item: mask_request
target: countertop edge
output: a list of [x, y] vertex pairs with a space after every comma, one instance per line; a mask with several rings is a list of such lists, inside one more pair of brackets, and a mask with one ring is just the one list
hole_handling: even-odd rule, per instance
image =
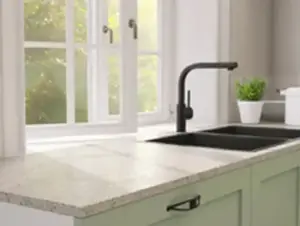
[[112, 210], [116, 208], [161, 194], [183, 186], [207, 180], [220, 175], [243, 168], [249, 167], [260, 162], [300, 151], [300, 142], [295, 142], [289, 145], [278, 147], [273, 150], [247, 158], [225, 165], [222, 165], [209, 170], [191, 174], [178, 179], [143, 189], [110, 199], [94, 204], [80, 207], [68, 205], [62, 203], [41, 199], [39, 199], [27, 196], [18, 195], [8, 192], [0, 192], [0, 201], [3, 202], [40, 210], [73, 217], [78, 218], [84, 218]]
[[88, 217], [123, 206], [128, 204], [155, 196], [178, 188], [187, 185], [211, 179], [211, 178], [237, 170], [243, 168], [250, 167], [254, 164], [289, 154], [295, 153], [299, 151], [300, 143], [298, 142], [292, 146], [284, 147], [279, 150], [272, 151], [235, 162], [208, 170], [193, 174], [168, 182], [155, 186], [144, 189], [122, 196], [96, 204], [84, 207], [81, 209], [84, 215], [73, 216], [75, 217], [80, 218]]

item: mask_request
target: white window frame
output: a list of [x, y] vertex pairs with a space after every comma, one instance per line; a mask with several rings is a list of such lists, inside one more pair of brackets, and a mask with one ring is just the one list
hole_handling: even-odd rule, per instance
[[23, 45], [23, 30], [19, 27], [23, 27], [23, 1], [19, 0], [0, 0], [0, 110], [0, 157], [24, 156], [25, 152], [25, 107], [24, 96], [25, 92], [24, 65], [24, 52], [22, 47]]
[[[135, 132], [138, 125], [146, 125], [169, 121], [170, 117], [170, 109], [172, 105], [175, 74], [174, 66], [175, 58], [175, 40], [172, 39], [174, 31], [174, 14], [175, 0], [159, 1], [160, 6], [159, 19], [159, 24], [161, 24], [159, 31], [159, 52], [140, 52], [137, 54], [158, 54], [162, 65], [158, 79], [158, 112], [139, 113], [137, 118], [137, 89], [126, 89], [121, 88], [120, 94], [121, 102], [121, 118], [112, 116], [104, 123], [103, 119], [108, 116], [102, 113], [103, 106], [97, 108], [95, 96], [101, 96], [102, 103], [108, 102], [108, 92], [102, 92], [106, 89], [102, 85], [102, 89], [89, 89], [88, 98], [88, 102], [94, 104], [88, 104], [89, 120], [92, 123], [75, 124], [75, 80], [74, 66], [66, 67], [67, 91], [67, 124], [26, 125], [26, 131], [28, 139], [45, 138], [64, 136], [110, 133]], [[122, 62], [124, 74], [121, 77], [122, 87], [130, 87], [137, 85], [137, 79], [132, 72], [137, 70], [137, 60], [128, 60], [130, 59], [136, 59], [125, 54], [137, 52], [137, 45], [136, 41], [132, 39], [132, 32], [128, 27], [128, 20], [132, 18], [132, 15], [137, 15], [134, 0], [127, 0], [125, 5], [125, 1], [120, 1], [120, 9], [122, 10], [120, 24], [121, 22], [121, 42], [128, 44], [121, 46], [122, 60], [127, 60]], [[101, 46], [93, 44], [90, 39], [87, 44], [75, 43], [74, 36], [74, 22], [73, 24], [74, 12], [72, 9], [73, 0], [66, 0], [66, 30], [66, 43], [46, 42], [31, 42], [25, 41], [24, 48], [51, 48], [66, 49], [66, 54], [67, 64], [71, 65], [75, 63], [74, 54], [75, 48], [101, 48]], [[88, 84], [104, 84], [108, 84], [106, 76], [94, 76], [92, 68], [89, 68], [88, 77]], [[105, 72], [104, 54], [103, 49], [97, 53], [103, 54], [98, 58], [98, 66]], [[99, 21], [97, 30], [101, 30], [107, 16], [103, 11], [102, 16], [95, 19]], [[101, 33], [98, 36], [98, 43], [102, 43], [107, 42], [107, 37]], [[97, 0], [97, 10], [103, 9], [99, 4], [100, 0]], [[88, 27], [93, 25], [88, 23]], [[114, 121], [119, 119], [120, 121]]]
[[[176, 89], [176, 68], [175, 70], [176, 61], [175, 57], [176, 51], [176, 41], [175, 36], [176, 17], [175, 13], [176, 5], [176, 0], [163, 0], [165, 1], [158, 0], [159, 7], [158, 18], [158, 23], [160, 24], [158, 34], [159, 34], [158, 41], [158, 45], [159, 44], [157, 53], [160, 59], [158, 80], [157, 88], [158, 86], [158, 110], [155, 112], [143, 113], [139, 113], [139, 125], [151, 125], [159, 123], [163, 123], [171, 121], [175, 106], [174, 90]], [[148, 52], [140, 51], [137, 55], [151, 55], [157, 52]]]

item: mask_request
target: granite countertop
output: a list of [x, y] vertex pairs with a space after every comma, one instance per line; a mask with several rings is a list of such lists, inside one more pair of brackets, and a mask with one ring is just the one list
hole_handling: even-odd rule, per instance
[[[101, 140], [74, 147], [53, 150], [53, 151], [30, 154], [23, 158], [0, 160], [0, 201], [38, 209], [51, 212], [80, 218], [89, 216], [165, 192], [177, 187], [207, 179], [217, 175], [248, 166], [254, 163], [277, 156], [298, 151], [300, 146], [300, 141], [294, 141], [255, 153], [228, 151], [208, 148], [186, 147], [143, 142], [144, 138], [131, 135], [118, 138]], [[158, 135], [151, 133], [151, 137]]]

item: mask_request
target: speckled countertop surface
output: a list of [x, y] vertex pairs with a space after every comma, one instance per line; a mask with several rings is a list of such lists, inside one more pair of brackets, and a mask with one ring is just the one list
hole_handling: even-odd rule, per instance
[[[29, 207], [75, 217], [86, 217], [145, 198], [150, 197], [180, 186], [207, 179], [226, 172], [247, 166], [266, 159], [300, 150], [300, 141], [294, 141], [256, 153], [225, 151], [216, 149], [193, 147], [186, 147], [143, 142], [144, 139], [150, 138], [149, 134], [137, 137], [133, 135], [96, 141], [87, 144], [45, 152], [31, 154], [23, 158], [0, 160], [0, 201]], [[151, 132], [151, 138], [162, 134], [162, 130], [157, 133]]]

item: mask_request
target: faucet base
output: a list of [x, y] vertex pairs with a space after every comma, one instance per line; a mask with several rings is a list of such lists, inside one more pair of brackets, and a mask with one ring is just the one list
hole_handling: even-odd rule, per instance
[[176, 126], [176, 132], [186, 132], [186, 126], [185, 109], [186, 109], [185, 104], [177, 104], [177, 109]]

